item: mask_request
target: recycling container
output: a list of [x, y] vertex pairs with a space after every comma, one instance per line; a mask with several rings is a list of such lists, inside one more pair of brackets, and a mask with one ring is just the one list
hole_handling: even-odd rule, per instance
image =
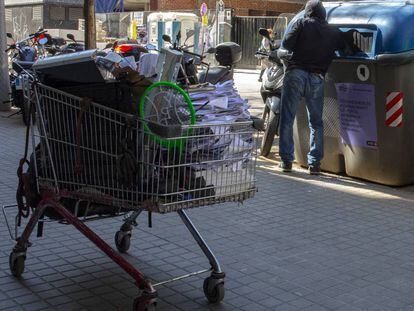
[[[345, 173], [350, 176], [392, 186], [401, 186], [414, 183], [414, 58], [414, 1], [389, 0], [385, 1], [371, 1], [331, 2], [324, 2], [327, 12], [328, 22], [339, 27], [341, 31], [353, 33], [354, 43], [361, 49], [356, 55], [346, 57], [339, 54], [332, 64], [325, 78], [324, 118], [324, 132], [325, 156], [320, 168], [335, 173]], [[306, 166], [309, 147], [309, 131], [305, 105], [300, 105], [294, 127], [295, 155], [299, 164]], [[295, 18], [303, 16], [302, 11]]]

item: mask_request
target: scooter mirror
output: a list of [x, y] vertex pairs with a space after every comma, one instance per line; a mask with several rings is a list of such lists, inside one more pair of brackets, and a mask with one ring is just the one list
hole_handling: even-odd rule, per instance
[[171, 43], [171, 37], [168, 35], [164, 34], [163, 36], [162, 34], [162, 39], [167, 42], [170, 43]]
[[48, 42], [48, 41], [47, 37], [44, 37], [38, 40], [39, 44], [44, 45]]
[[8, 32], [7, 34], [6, 32], [7, 37], [11, 39], [13, 39], [13, 38], [12, 34]]
[[105, 49], [113, 48], [114, 46], [114, 44], [112, 43], [108, 43], [107, 45], [106, 43]]
[[67, 38], [75, 42], [76, 42], [75, 38], [73, 34], [68, 33], [67, 36]]
[[263, 28], [260, 28], [259, 30], [259, 34], [264, 37], [270, 40], [270, 35], [267, 29]]
[[192, 30], [188, 30], [186, 34], [186, 40], [187, 40], [193, 36], [194, 36], [195, 32], [195, 31], [191, 29]]
[[186, 34], [186, 38], [184, 44], [185, 46], [187, 42], [193, 35], [194, 37], [195, 31], [191, 29], [189, 30], [187, 30]]

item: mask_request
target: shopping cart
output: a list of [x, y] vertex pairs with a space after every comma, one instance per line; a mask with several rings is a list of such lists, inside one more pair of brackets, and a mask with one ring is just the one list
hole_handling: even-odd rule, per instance
[[[27, 216], [28, 222], [10, 255], [10, 268], [13, 275], [18, 277], [23, 273], [30, 235], [38, 224], [37, 233], [41, 235], [46, 218], [53, 219], [72, 224], [116, 263], [134, 278], [140, 290], [140, 296], [134, 300], [134, 310], [151, 310], [155, 308], [157, 294], [155, 286], [201, 273], [211, 272], [204, 282], [203, 287], [206, 298], [212, 303], [219, 303], [224, 297], [224, 273], [214, 255], [187, 215], [185, 209], [227, 202], [241, 202], [254, 196], [257, 189], [255, 176], [256, 168], [257, 133], [252, 122], [242, 122], [211, 124], [172, 125], [166, 126], [106, 107], [84, 98], [80, 98], [36, 82], [30, 84], [31, 112], [36, 111], [36, 130], [33, 121], [27, 131], [25, 155], [19, 166], [18, 212], [16, 226]], [[212, 268], [154, 284], [84, 224], [87, 220], [125, 215], [124, 222], [115, 235], [115, 244], [120, 253], [128, 252], [132, 232], [138, 216], [145, 211], [151, 218], [151, 213], [162, 213], [177, 212], [209, 261]], [[29, 132], [31, 137], [33, 152], [28, 158]], [[23, 165], [30, 167], [23, 174]]]

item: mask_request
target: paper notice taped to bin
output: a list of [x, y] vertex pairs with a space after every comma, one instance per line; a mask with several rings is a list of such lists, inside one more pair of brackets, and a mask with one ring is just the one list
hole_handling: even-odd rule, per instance
[[342, 143], [352, 146], [354, 146], [377, 149], [378, 147], [375, 102], [375, 85], [370, 84], [338, 83], [335, 84], [337, 92], [337, 97], [340, 115], [340, 132]]

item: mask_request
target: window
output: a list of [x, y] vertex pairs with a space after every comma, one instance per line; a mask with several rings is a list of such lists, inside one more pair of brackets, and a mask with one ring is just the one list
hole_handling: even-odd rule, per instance
[[33, 8], [33, 20], [39, 21], [42, 20], [42, 7], [40, 6], [36, 6], [34, 7]]
[[83, 9], [81, 8], [76, 8], [70, 7], [69, 10], [69, 20], [72, 21], [78, 21], [78, 20], [83, 18]]
[[49, 10], [49, 16], [51, 20], [58, 21], [62, 21], [66, 19], [65, 12], [65, 7], [55, 6], [51, 6]]
[[6, 7], [5, 12], [5, 19], [7, 22], [11, 22], [12, 20], [12, 9], [7, 9]]

